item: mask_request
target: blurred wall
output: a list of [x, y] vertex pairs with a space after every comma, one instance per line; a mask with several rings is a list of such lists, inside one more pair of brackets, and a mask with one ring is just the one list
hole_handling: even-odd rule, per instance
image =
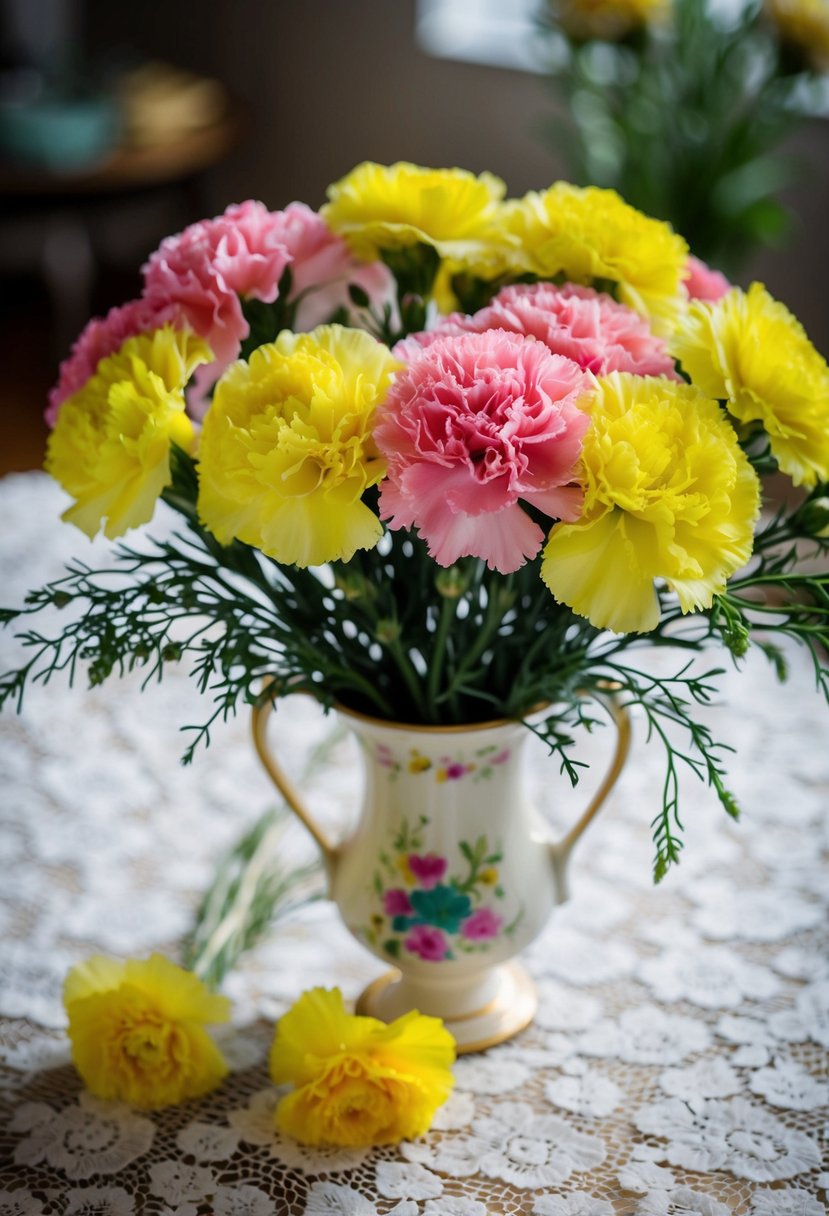
[[[487, 168], [505, 178], [512, 194], [548, 184], [564, 171], [541, 128], [549, 123], [552, 104], [543, 78], [521, 72], [451, 62], [426, 55], [415, 43], [415, 0], [201, 0], [136, 0], [125, 6], [108, 0], [86, 0], [87, 40], [99, 49], [127, 48], [221, 77], [250, 110], [247, 142], [209, 178], [208, 198], [215, 212], [232, 200], [255, 195], [276, 208], [298, 197], [315, 206], [323, 202], [325, 187], [363, 158], [387, 162], [402, 158], [433, 165], [461, 165], [477, 171]], [[788, 194], [798, 217], [792, 243], [785, 252], [764, 252], [745, 277], [763, 277], [770, 290], [795, 309], [818, 346], [829, 353], [829, 313], [822, 281], [829, 264], [829, 121], [815, 121], [801, 131], [794, 144], [809, 182]]]

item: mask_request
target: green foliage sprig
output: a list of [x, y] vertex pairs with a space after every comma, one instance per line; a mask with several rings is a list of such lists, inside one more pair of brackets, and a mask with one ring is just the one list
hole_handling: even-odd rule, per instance
[[0, 609], [0, 624], [24, 624], [46, 609], [62, 608], [60, 631], [52, 634], [27, 626], [18, 635], [28, 657], [20, 667], [0, 677], [0, 703], [21, 703], [27, 686], [62, 674], [72, 682], [83, 668], [92, 684], [138, 669], [146, 681], [161, 680], [169, 664], [185, 662], [200, 691], [213, 697], [207, 721], [182, 728], [191, 735], [182, 759], [191, 761], [198, 746], [209, 743], [212, 726], [244, 706], [289, 690], [310, 693], [327, 709], [335, 703], [388, 719], [421, 724], [469, 723], [499, 717], [524, 720], [541, 705], [551, 706], [541, 725], [530, 727], [543, 738], [573, 784], [579, 779], [578, 732], [601, 721], [588, 694], [613, 684], [620, 704], [637, 709], [664, 750], [666, 764], [660, 812], [653, 822], [657, 879], [677, 860], [681, 846], [679, 771], [685, 767], [710, 784], [730, 816], [737, 808], [724, 783], [722, 756], [726, 749], [695, 716], [697, 708], [710, 704], [720, 668], [696, 674], [687, 662], [673, 677], [648, 675], [630, 662], [628, 654], [641, 644], [698, 651], [710, 642], [724, 643], [737, 663], [752, 643], [760, 645], [783, 679], [786, 669], [774, 636], [783, 635], [810, 650], [819, 689], [829, 701], [829, 570], [803, 568], [805, 544], [822, 563], [829, 552], [824, 517], [829, 488], [819, 485], [802, 506], [782, 509], [758, 532], [756, 557], [707, 611], [683, 617], [675, 600], [661, 590], [661, 623], [648, 635], [603, 633], [552, 599], [538, 576], [538, 558], [507, 577], [490, 572], [481, 560], [468, 558], [448, 569], [436, 567], [416, 533], [387, 532], [377, 553], [316, 571], [281, 566], [239, 541], [223, 547], [197, 520], [195, 464], [182, 451], [175, 452], [173, 483], [164, 496], [185, 520], [185, 530], [141, 549], [119, 544], [108, 567], [96, 570], [74, 562], [63, 577], [32, 593], [22, 609]]

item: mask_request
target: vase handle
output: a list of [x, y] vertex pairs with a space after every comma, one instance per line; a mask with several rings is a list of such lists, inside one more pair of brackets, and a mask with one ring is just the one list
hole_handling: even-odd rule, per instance
[[269, 697], [258, 704], [254, 705], [252, 713], [252, 731], [254, 744], [261, 763], [290, 808], [296, 815], [313, 838], [320, 850], [326, 873], [329, 879], [332, 874], [338, 851], [309, 812], [297, 787], [284, 771], [282, 767], [269, 748], [267, 739], [266, 728], [274, 708], [274, 700]]
[[612, 686], [592, 693], [593, 697], [605, 708], [612, 719], [617, 731], [616, 747], [609, 767], [600, 785], [584, 812], [563, 838], [550, 846], [550, 852], [556, 883], [558, 902], [562, 902], [568, 898], [567, 868], [572, 850], [605, 802], [621, 773], [629, 753], [631, 740], [631, 725], [628, 710], [615, 699]]

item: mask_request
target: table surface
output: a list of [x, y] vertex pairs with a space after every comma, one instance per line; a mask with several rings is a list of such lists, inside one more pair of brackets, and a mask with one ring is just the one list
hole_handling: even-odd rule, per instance
[[[650, 884], [650, 822], [661, 777], [661, 756], [637, 728], [632, 758], [606, 809], [577, 852], [570, 900], [524, 956], [542, 997], [537, 1022], [512, 1042], [456, 1063], [456, 1090], [427, 1137], [376, 1151], [313, 1151], [274, 1133], [267, 1053], [277, 1017], [311, 985], [340, 986], [349, 1000], [383, 969], [346, 934], [329, 903], [318, 903], [279, 923], [226, 981], [235, 1019], [221, 1039], [233, 1071], [223, 1087], [203, 1100], [149, 1115], [87, 1096], [70, 1064], [59, 993], [67, 968], [94, 951], [137, 957], [157, 948], [174, 956], [219, 857], [274, 800], [254, 757], [245, 719], [228, 723], [189, 769], [180, 767], [181, 725], [203, 720], [205, 707], [183, 672], [142, 693], [133, 677], [90, 691], [57, 682], [28, 696], [21, 714], [0, 717], [0, 764], [4, 788], [0, 818], [0, 1099], [0, 1215], [284, 1216], [515, 1216], [682, 1216], [817, 1216], [825, 1210], [829, 1024], [829, 953], [826, 940], [829, 832], [829, 722], [805, 654], [792, 652], [790, 681], [780, 687], [759, 654], [723, 677], [720, 703], [705, 715], [716, 732], [734, 746], [730, 781], [745, 812], [739, 824], [729, 822], [710, 791], [692, 779], [683, 784], [687, 844], [682, 864], [656, 889]], [[0, 480], [0, 584], [4, 603], [15, 603], [75, 556], [93, 564], [108, 548], [57, 522], [61, 493], [41, 474]], [[322, 819], [345, 825], [359, 783], [354, 754], [344, 742], [306, 791]], [[284, 716], [282, 751], [297, 768], [329, 727], [311, 705]], [[553, 818], [564, 824], [587, 794], [559, 793], [557, 769], [539, 753], [531, 755], [529, 780]], [[18, 643], [0, 638], [3, 670], [20, 656]], [[601, 730], [589, 743], [598, 768], [610, 740]], [[679, 668], [684, 656], [653, 652], [645, 661]]]

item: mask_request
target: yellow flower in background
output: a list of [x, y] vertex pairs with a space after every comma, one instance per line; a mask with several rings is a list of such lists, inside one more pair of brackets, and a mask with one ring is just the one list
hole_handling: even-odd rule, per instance
[[191, 332], [167, 327], [127, 339], [115, 353], [101, 360], [88, 382], [63, 403], [48, 442], [45, 468], [76, 501], [62, 516], [93, 538], [101, 528], [110, 539], [151, 520], [159, 494], [171, 483], [170, 449], [173, 442], [190, 453], [196, 444], [193, 426], [185, 411], [184, 389], [196, 367], [213, 359], [209, 347]]
[[783, 40], [800, 50], [817, 71], [829, 72], [829, 0], [766, 0], [765, 8]]
[[650, 218], [623, 201], [615, 191], [596, 187], [581, 188], [559, 181], [542, 193], [533, 192], [504, 206], [505, 223], [517, 241], [523, 269], [547, 280], [561, 274], [569, 281], [589, 284], [596, 279], [617, 283], [619, 300], [649, 317], [663, 330], [673, 319], [683, 297], [682, 286], [688, 254], [687, 244], [667, 223]]
[[664, 379], [617, 373], [599, 379], [596, 395], [585, 403], [592, 421], [584, 440], [581, 474], [585, 495], [581, 521], [554, 526], [544, 552], [541, 576], [555, 597], [598, 627], [618, 632], [646, 632], [656, 627], [660, 615], [654, 580], [665, 580], [678, 596], [683, 612], [710, 606], [714, 595], [724, 590], [727, 578], [748, 561], [753, 545], [753, 525], [759, 511], [759, 482], [720, 406], [693, 386]]
[[317, 988], [307, 991], [279, 1021], [270, 1055], [270, 1073], [276, 1085], [291, 1084], [296, 1088], [280, 1100], [274, 1113], [278, 1129], [303, 1143], [317, 1145], [361, 1146], [396, 1143], [425, 1134], [438, 1108], [445, 1102], [455, 1084], [451, 1069], [455, 1054], [455, 1041], [439, 1019], [411, 1012], [387, 1025], [375, 1019], [347, 1014], [340, 991]]
[[379, 257], [382, 251], [420, 244], [433, 246], [441, 256], [462, 264], [485, 257], [488, 245], [499, 242], [497, 222], [506, 188], [502, 180], [489, 173], [475, 174], [461, 169], [430, 169], [403, 162], [387, 166], [365, 161], [328, 189], [329, 202], [319, 212], [331, 228], [345, 239], [357, 255], [368, 260]]
[[715, 303], [696, 301], [689, 306], [687, 316], [670, 344], [690, 378], [708, 395], [726, 401], [730, 412], [743, 424], [761, 423], [768, 435], [773, 456], [796, 485], [813, 486], [818, 482], [829, 480], [829, 365], [813, 346], [797, 319], [759, 283], [753, 283], [746, 293], [736, 287]]
[[72, 969], [65, 980], [63, 999], [68, 1018], [73, 1060], [88, 1090], [99, 1098], [120, 1100], [142, 1109], [157, 1109], [208, 1093], [219, 1084], [229, 1069], [204, 1025], [226, 1021], [230, 1015], [228, 998], [212, 994], [198, 978], [156, 953], [146, 960], [116, 961], [97, 954]]
[[255, 349], [248, 363], [240, 360], [229, 367], [220, 380], [204, 424], [200, 448], [198, 510], [203, 523], [224, 544], [235, 538], [254, 546], [279, 561], [305, 567], [338, 559], [349, 560], [357, 549], [373, 548], [383, 533], [378, 517], [360, 499], [364, 491], [382, 478], [386, 467], [372, 441], [373, 414], [400, 365], [386, 347], [365, 332], [330, 324], [301, 335], [284, 330], [274, 342]]
[[559, 26], [575, 40], [600, 39], [608, 41], [614, 41], [623, 37], [631, 31], [650, 24], [657, 24], [665, 20], [672, 8], [672, 0], [553, 0], [552, 13]]

